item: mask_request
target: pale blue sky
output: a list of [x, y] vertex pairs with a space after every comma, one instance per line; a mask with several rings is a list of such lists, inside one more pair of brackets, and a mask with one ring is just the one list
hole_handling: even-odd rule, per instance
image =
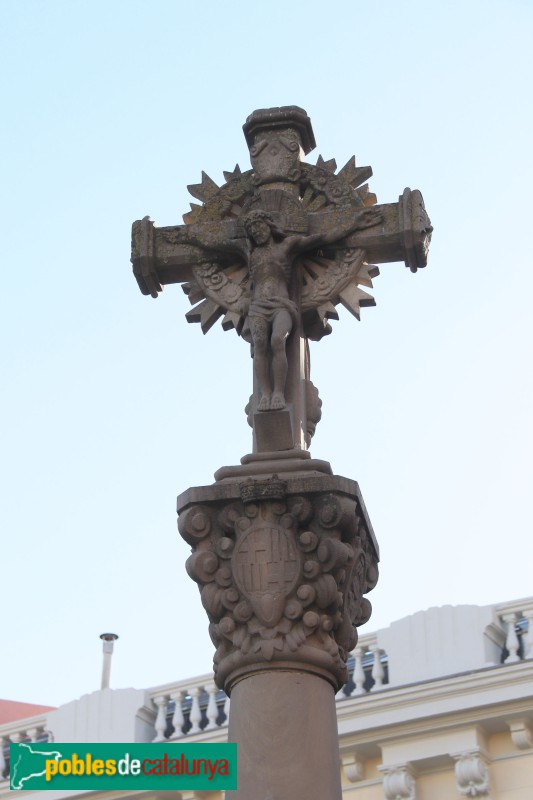
[[321, 154], [342, 164], [352, 155], [375, 170], [370, 185], [380, 202], [395, 202], [406, 186], [422, 190], [435, 230], [428, 269], [413, 276], [400, 264], [384, 265], [375, 285], [376, 308], [364, 310], [361, 324], [343, 312], [331, 336], [312, 347], [312, 377], [325, 403], [311, 453], [331, 461], [334, 471], [359, 481], [382, 549], [381, 580], [370, 597], [375, 610], [368, 631], [430, 605], [495, 602], [531, 594], [531, 492], [533, 439], [531, 198], [533, 185], [531, 112], [533, 5], [516, 0], [427, 3], [414, 0], [243, 3], [113, 0], [2, 0], [1, 126], [2, 355], [0, 516], [4, 646], [0, 666], [0, 697], [57, 705], [99, 687], [102, 630], [118, 632], [112, 675], [113, 686], [149, 686], [209, 671], [213, 652], [197, 590], [183, 570], [188, 548], [177, 536], [174, 497], [189, 486], [210, 483], [218, 466], [236, 463], [252, 446], [243, 410], [251, 388], [251, 365], [246, 344], [217, 325], [206, 337], [183, 318], [190, 305], [178, 286], [168, 287], [157, 301], [141, 296], [129, 268], [130, 224], [148, 213], [158, 225], [178, 224], [190, 201], [185, 185], [199, 181], [202, 168], [216, 181], [237, 162], [249, 166], [241, 125], [253, 109], [294, 103], [308, 110]]

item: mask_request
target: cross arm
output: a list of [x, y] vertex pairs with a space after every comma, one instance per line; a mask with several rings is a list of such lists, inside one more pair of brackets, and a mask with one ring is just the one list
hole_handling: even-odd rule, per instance
[[131, 260], [135, 276], [142, 294], [157, 297], [166, 284], [187, 282], [193, 280], [193, 268], [208, 260], [207, 251], [216, 249], [217, 254], [212, 256], [221, 266], [232, 261], [231, 254], [243, 254], [242, 234], [234, 221], [219, 221], [202, 225], [157, 227], [148, 216], [133, 223], [132, 230], [132, 247]]
[[[431, 237], [432, 227], [424, 206], [423, 198], [419, 191], [406, 188], [397, 203], [373, 205], [372, 210], [381, 214], [381, 222], [370, 227], [354, 232], [343, 239], [343, 246], [357, 247], [365, 251], [367, 261], [378, 264], [383, 263], [401, 261], [413, 272], [427, 265], [427, 254]], [[338, 207], [332, 211], [314, 212], [309, 215], [309, 234], [325, 233], [335, 225], [348, 225], [350, 220], [354, 215], [354, 209], [350, 207]]]

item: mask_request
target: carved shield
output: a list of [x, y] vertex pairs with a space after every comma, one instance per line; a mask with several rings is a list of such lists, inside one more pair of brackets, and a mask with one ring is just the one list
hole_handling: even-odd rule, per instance
[[240, 540], [235, 548], [234, 561], [234, 575], [236, 583], [241, 592], [250, 602], [259, 621], [269, 628], [275, 626], [283, 615], [286, 599], [296, 585], [300, 572], [300, 557], [287, 530], [273, 525], [250, 528]]

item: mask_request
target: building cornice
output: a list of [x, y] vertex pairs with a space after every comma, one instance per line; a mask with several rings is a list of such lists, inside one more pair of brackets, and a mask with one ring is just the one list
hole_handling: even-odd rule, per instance
[[[397, 737], [400, 728], [403, 736], [433, 729], [435, 717], [439, 717], [439, 728], [450, 727], [459, 724], [470, 724], [493, 718], [501, 719], [503, 724], [513, 717], [533, 716], [533, 660], [504, 665], [399, 687], [384, 686], [380, 691], [342, 700], [337, 705], [337, 716], [341, 743], [346, 735], [353, 742]], [[354, 733], [354, 718], [358, 719], [356, 729]]]

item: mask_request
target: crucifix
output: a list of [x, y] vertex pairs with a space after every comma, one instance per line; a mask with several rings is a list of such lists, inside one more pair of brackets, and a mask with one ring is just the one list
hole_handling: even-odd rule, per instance
[[425, 266], [432, 228], [419, 191], [406, 188], [396, 203], [378, 204], [366, 183], [373, 171], [356, 165], [354, 157], [338, 172], [335, 161], [319, 157], [315, 166], [302, 159], [316, 146], [310, 119], [302, 108], [291, 106], [253, 111], [243, 127], [251, 158], [251, 170], [224, 172], [225, 182], [220, 188], [206, 175], [188, 190], [199, 202], [184, 217], [184, 225], [156, 228], [148, 216], [132, 225], [132, 264], [141, 291], [156, 298], [165, 284], [181, 283], [193, 307], [186, 316], [206, 333], [219, 318], [225, 330], [233, 329], [250, 345], [253, 362], [253, 393], [246, 410], [253, 432], [253, 452], [243, 457], [240, 465], [219, 468], [214, 484], [186, 489], [177, 499], [178, 529], [193, 551], [185, 563], [189, 575], [198, 585], [215, 650], [214, 673], [216, 684], [232, 697], [227, 738], [238, 743], [238, 790], [226, 794], [227, 799], [274, 798], [281, 800], [342, 800], [334, 697], [347, 682], [347, 661], [358, 640], [357, 627], [369, 620], [372, 606], [365, 595], [377, 585], [379, 549], [357, 482], [333, 474], [329, 462], [311, 458], [308, 448], [321, 413], [318, 392], [310, 380], [309, 343], [329, 334], [340, 303], [359, 319], [361, 307], [375, 304], [369, 289], [381, 263], [403, 261], [412, 272]]
[[319, 157], [315, 166], [302, 160], [316, 145], [308, 113], [296, 106], [255, 110], [242, 126], [249, 149], [252, 169], [241, 173], [239, 166], [224, 174], [226, 182], [220, 187], [203, 172], [201, 183], [187, 187], [201, 205], [193, 204], [182, 225], [156, 228], [148, 216], [132, 225], [132, 267], [142, 293], [156, 297], [166, 284], [181, 283], [194, 308], [186, 315], [188, 321], [199, 323], [204, 334], [221, 318], [224, 330], [233, 329], [250, 344], [253, 359], [254, 391], [246, 410], [254, 432], [254, 453], [307, 450], [321, 413], [318, 393], [310, 379], [308, 340], [318, 340], [331, 332], [330, 320], [338, 319], [336, 306], [340, 303], [359, 319], [361, 307], [375, 304], [368, 291], [379, 272], [377, 264], [401, 260], [414, 272], [425, 266], [432, 229], [420, 191], [405, 189], [397, 203], [378, 205], [366, 182], [372, 173], [371, 167], [357, 167], [354, 156], [338, 173], [335, 161]]

